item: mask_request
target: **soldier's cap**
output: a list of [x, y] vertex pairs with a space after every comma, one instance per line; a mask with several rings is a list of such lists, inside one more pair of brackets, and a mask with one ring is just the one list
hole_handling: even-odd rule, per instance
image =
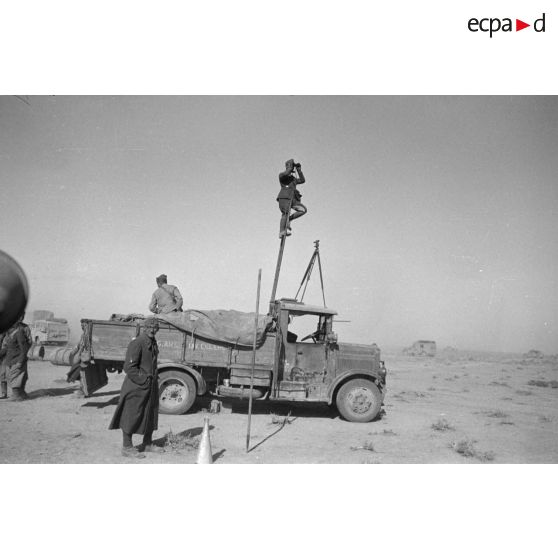
[[159, 275], [161, 276], [156, 277], [156, 281], [161, 282], [161, 281], [166, 282], [167, 280], [167, 276], [164, 274]]
[[143, 327], [144, 329], [158, 327], [158, 322], [157, 318], [149, 317], [145, 319], [143, 323]]

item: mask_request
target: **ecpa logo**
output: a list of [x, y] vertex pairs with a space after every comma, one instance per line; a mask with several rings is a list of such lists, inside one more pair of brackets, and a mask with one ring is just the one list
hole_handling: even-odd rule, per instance
[[[480, 18], [482, 19], [472, 18], [468, 22], [468, 29], [472, 32], [488, 32], [491, 39], [495, 32], [507, 32], [520, 31], [531, 26], [532, 25], [519, 19], [515, 18], [515, 30], [513, 27], [512, 18]], [[534, 21], [532, 27], [535, 32], [545, 32], [545, 12], [542, 16]]]

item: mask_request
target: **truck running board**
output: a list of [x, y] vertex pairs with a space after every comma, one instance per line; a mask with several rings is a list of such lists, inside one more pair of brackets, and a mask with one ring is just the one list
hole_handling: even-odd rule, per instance
[[[231, 397], [243, 399], [248, 399], [250, 395], [250, 386], [245, 386], [233, 387], [221, 385], [217, 387], [217, 395], [227, 397]], [[252, 394], [253, 399], [261, 399], [266, 396], [267, 392], [262, 389], [256, 388], [254, 386]]]

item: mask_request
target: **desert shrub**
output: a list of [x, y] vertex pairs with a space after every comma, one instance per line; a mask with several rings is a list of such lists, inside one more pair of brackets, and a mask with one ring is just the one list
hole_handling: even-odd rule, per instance
[[466, 457], [473, 457], [476, 455], [476, 451], [474, 447], [474, 441], [472, 440], [464, 439], [454, 444], [454, 448], [456, 452]]
[[533, 393], [532, 391], [528, 390], [516, 390], [515, 393], [519, 395], [532, 395]]
[[375, 452], [374, 444], [370, 441], [366, 441], [363, 445], [359, 446], [353, 446], [352, 445], [351, 450], [364, 450], [372, 452]]
[[485, 411], [486, 416], [493, 418], [507, 418], [508, 414], [500, 410], [491, 410], [486, 412]]
[[287, 416], [284, 416], [273, 413], [270, 414], [270, 425], [274, 425], [279, 424], [283, 425], [285, 424], [289, 424], [295, 419], [290, 417], [290, 411]]
[[440, 417], [436, 422], [431, 425], [431, 428], [438, 431], [443, 431], [454, 430], [454, 427], [450, 425], [450, 423], [444, 417]]
[[186, 449], [187, 450], [198, 449], [200, 441], [200, 436], [193, 436], [192, 434], [182, 435], [173, 433], [171, 429], [165, 436], [164, 447], [165, 451], [178, 451]]
[[493, 381], [488, 384], [490, 385], [494, 385], [506, 387], [510, 387], [510, 386], [507, 382], [499, 381]]
[[493, 451], [488, 451], [480, 452], [475, 446], [476, 440], [465, 439], [458, 442], [454, 442], [452, 446], [455, 451], [464, 457], [475, 458], [482, 462], [494, 461], [495, 455]]
[[487, 451], [483, 452], [476, 452], [475, 457], [481, 461], [482, 462], [486, 462], [493, 461], [495, 458], [495, 453], [492, 451]]
[[529, 385], [540, 387], [547, 387], [549, 386], [549, 382], [544, 380], [530, 380], [526, 383]]

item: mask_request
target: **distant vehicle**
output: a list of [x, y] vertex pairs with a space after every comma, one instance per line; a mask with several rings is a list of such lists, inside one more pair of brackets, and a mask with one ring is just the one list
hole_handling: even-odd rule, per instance
[[31, 334], [34, 345], [65, 345], [69, 342], [70, 336], [70, 329], [65, 319], [55, 319], [49, 320], [36, 320], [30, 325]]
[[410, 347], [404, 349], [403, 354], [410, 356], [430, 356], [432, 357], [436, 355], [436, 345], [435, 341], [423, 340], [418, 340]]
[[[335, 310], [303, 304], [291, 299], [281, 299], [274, 302], [270, 311], [268, 328], [256, 351], [253, 390], [254, 399], [281, 401], [325, 402], [336, 406], [339, 412], [346, 420], [354, 422], [369, 422], [380, 415], [386, 387], [386, 370], [377, 345], [339, 343], [332, 327]], [[168, 414], [184, 414], [191, 408], [197, 395], [209, 393], [216, 396], [246, 399], [250, 396], [252, 349], [229, 342], [205, 337], [193, 331], [185, 331], [161, 320], [157, 339], [160, 351], [158, 366], [160, 412]], [[122, 371], [127, 347], [131, 339], [139, 332], [141, 321], [129, 322], [83, 319], [84, 335], [91, 350], [91, 362], [82, 375], [82, 383], [85, 394], [89, 395], [108, 383], [107, 372]], [[288, 330], [290, 319], [304, 316], [316, 319], [316, 329], [298, 341]]]

